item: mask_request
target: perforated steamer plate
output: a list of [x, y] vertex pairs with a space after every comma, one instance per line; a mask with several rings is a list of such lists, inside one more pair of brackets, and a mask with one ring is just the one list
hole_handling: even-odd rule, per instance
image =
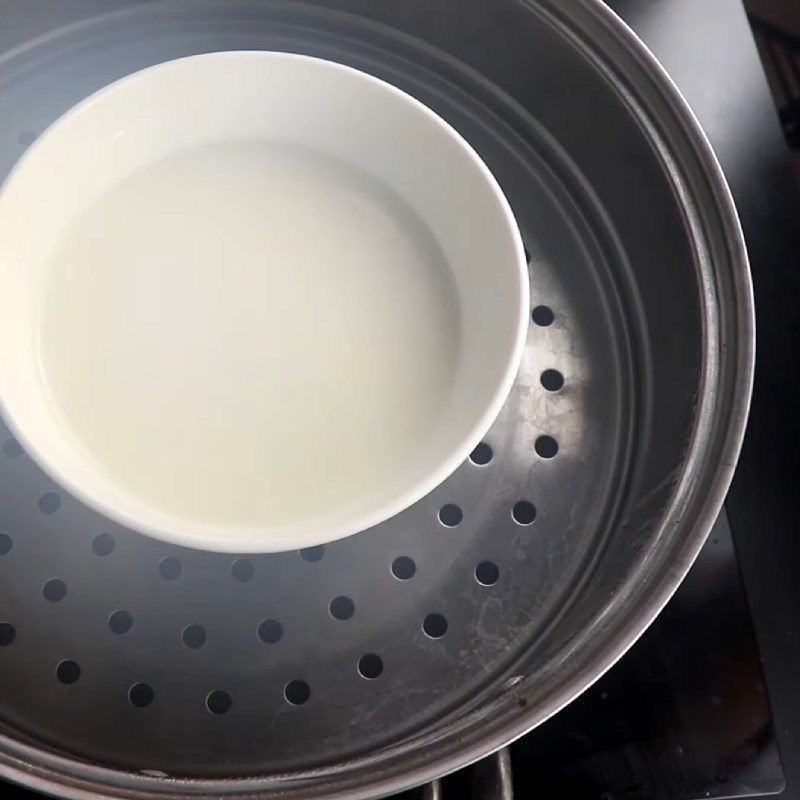
[[370, 532], [309, 551], [238, 558], [176, 548], [127, 531], [88, 510], [49, 481], [3, 429], [0, 438], [0, 774], [67, 796], [372, 796], [411, 786], [487, 753], [545, 718], [601, 673], [640, 633], [688, 569], [721, 502], [741, 437], [752, 369], [751, 297], [742, 244], [725, 185], [694, 122], [653, 61], [611, 15], [595, 2], [364, 2], [344, 0], [323, 3], [191, 1], [112, 4], [121, 10], [91, 17], [88, 4], [74, 4], [76, 21], [0, 55], [0, 160], [6, 172], [36, 135], [76, 101], [129, 72], [179, 56], [221, 49], [285, 49], [341, 61], [388, 80], [422, 100], [454, 125], [481, 154], [510, 198], [530, 254], [532, 321], [520, 375], [501, 415], [470, 461], [421, 503]]

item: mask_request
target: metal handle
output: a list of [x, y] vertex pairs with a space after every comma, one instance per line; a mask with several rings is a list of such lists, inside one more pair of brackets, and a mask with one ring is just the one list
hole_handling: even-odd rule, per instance
[[[510, 754], [508, 748], [504, 748], [467, 768], [472, 774], [470, 785], [469, 800], [513, 800], [513, 784]], [[455, 796], [450, 797], [445, 788], [442, 780], [438, 779], [421, 787], [417, 795], [418, 800], [456, 800]]]

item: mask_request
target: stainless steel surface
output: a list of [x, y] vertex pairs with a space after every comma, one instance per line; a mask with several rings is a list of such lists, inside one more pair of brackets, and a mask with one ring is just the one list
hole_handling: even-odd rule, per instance
[[465, 769], [457, 771], [451, 775], [433, 781], [400, 796], [395, 796], [395, 800], [514, 800], [515, 795], [511, 756], [508, 748], [502, 748]]
[[472, 797], [476, 800], [513, 800], [514, 795], [510, 756], [508, 748], [503, 748], [487, 758], [477, 763], [474, 767], [474, 776]]
[[[423, 502], [378, 529], [311, 553], [233, 558], [170, 547], [118, 528], [61, 493], [7, 440], [0, 461], [0, 528], [7, 534], [0, 558], [0, 620], [13, 626], [14, 639], [0, 649], [0, 774], [64, 796], [365, 797], [408, 788], [487, 754], [549, 716], [600, 675], [629, 646], [667, 600], [697, 553], [722, 501], [742, 435], [752, 372], [752, 305], [744, 248], [730, 199], [712, 154], [688, 110], [647, 52], [604, 6], [588, 0], [472, 3], [465, 14], [455, 0], [437, 5], [336, 0], [326, 3], [191, 2], [145, 3], [74, 23], [0, 55], [0, 167], [7, 171], [36, 132], [93, 89], [147, 64], [194, 52], [230, 48], [288, 49], [328, 57], [370, 71], [410, 91], [450, 121], [482, 154], [512, 202], [531, 255], [532, 324], [520, 378], [487, 441], [493, 455], [487, 464], [468, 463]], [[439, 514], [449, 503], [461, 509], [459, 525], [444, 526]], [[480, 45], [482, 38], [502, 40], [502, 54]]]

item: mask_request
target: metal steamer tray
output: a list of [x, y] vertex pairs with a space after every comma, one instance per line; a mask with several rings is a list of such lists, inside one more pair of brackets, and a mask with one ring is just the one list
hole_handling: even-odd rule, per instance
[[608, 8], [593, 0], [498, 0], [263, 2], [106, 2], [99, 16], [82, 0], [62, 27], [46, 32], [33, 21], [25, 43], [0, 55], [0, 156], [3, 175], [41, 131], [76, 101], [127, 73], [170, 58], [223, 49], [274, 49], [305, 53], [349, 64], [395, 84], [434, 108], [476, 148], [500, 182], [518, 218], [530, 257], [532, 307], [528, 342], [519, 378], [497, 422], [469, 461], [425, 500], [369, 533], [307, 551], [239, 558], [181, 549], [127, 531], [88, 510], [49, 481], [3, 429], [0, 479], [0, 776], [68, 797], [368, 797], [405, 789], [492, 752], [551, 715], [607, 669], [657, 614], [692, 563], [722, 502], [741, 441], [752, 373], [752, 300], [744, 248], [732, 203], [712, 152], [687, 107], [653, 58]]

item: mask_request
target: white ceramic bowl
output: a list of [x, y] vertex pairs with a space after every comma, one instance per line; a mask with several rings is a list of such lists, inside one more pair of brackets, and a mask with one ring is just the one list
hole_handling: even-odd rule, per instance
[[270, 52], [225, 52], [190, 57], [154, 66], [104, 88], [66, 113], [43, 134], [17, 164], [0, 192], [0, 393], [5, 420], [31, 456], [60, 484], [98, 511], [143, 533], [186, 546], [229, 552], [279, 551], [327, 542], [375, 526], [420, 499], [450, 475], [486, 433], [510, 390], [521, 356], [529, 308], [527, 270], [520, 234], [503, 192], [480, 158], [452, 128], [420, 102], [381, 80], [342, 65], [298, 55]]

